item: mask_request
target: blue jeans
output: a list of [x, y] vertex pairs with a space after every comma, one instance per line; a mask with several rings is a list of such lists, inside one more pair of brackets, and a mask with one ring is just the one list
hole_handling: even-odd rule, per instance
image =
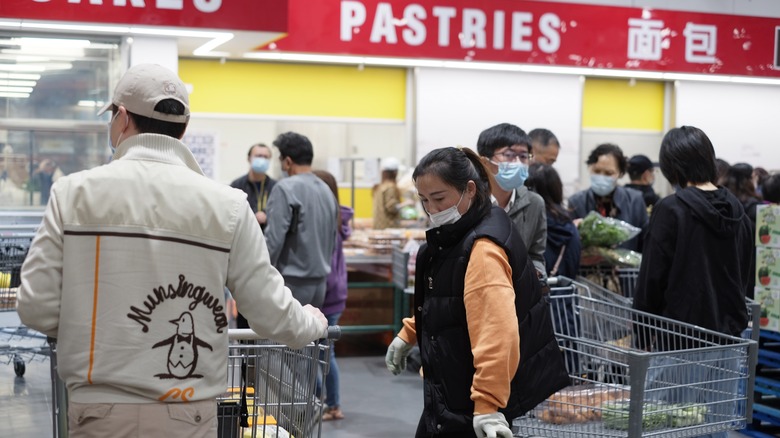
[[[339, 369], [336, 360], [335, 351], [332, 347], [330, 350], [329, 371], [325, 378], [326, 402], [327, 407], [331, 408], [340, 407], [339, 381]], [[342, 312], [326, 315], [329, 326], [337, 325]], [[321, 378], [318, 374], [317, 381], [317, 395], [321, 394]]]

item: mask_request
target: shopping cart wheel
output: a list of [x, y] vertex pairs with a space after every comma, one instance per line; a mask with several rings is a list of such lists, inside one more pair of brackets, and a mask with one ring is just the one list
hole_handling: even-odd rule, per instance
[[23, 377], [24, 374], [26, 370], [26, 366], [24, 361], [22, 357], [15, 355], [13, 361], [15, 374], [19, 377]]

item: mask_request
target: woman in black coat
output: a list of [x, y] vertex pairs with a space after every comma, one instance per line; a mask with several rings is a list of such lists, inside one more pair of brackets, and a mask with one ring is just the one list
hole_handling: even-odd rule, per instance
[[[660, 169], [671, 184], [680, 187], [675, 194], [664, 198], [655, 206], [644, 244], [642, 260], [633, 307], [640, 310], [738, 337], [748, 323], [745, 300], [752, 260], [753, 240], [751, 223], [740, 201], [725, 188], [715, 186], [716, 176], [714, 148], [704, 132], [690, 125], [669, 130], [663, 139], [660, 152]], [[669, 364], [651, 364], [647, 380], [672, 381], [696, 378], [703, 382], [687, 391], [679, 391], [674, 394], [660, 391], [655, 395], [672, 398], [663, 400], [674, 403], [706, 403], [711, 414], [727, 418], [734, 406], [728, 397], [733, 397], [735, 383], [715, 374], [736, 365], [725, 363], [734, 359], [713, 356], [711, 352], [705, 352], [695, 359], [691, 355], [688, 360], [704, 362], [692, 375], [691, 370]], [[688, 372], [687, 378], [671, 374]], [[710, 436], [727, 436], [725, 432]]]

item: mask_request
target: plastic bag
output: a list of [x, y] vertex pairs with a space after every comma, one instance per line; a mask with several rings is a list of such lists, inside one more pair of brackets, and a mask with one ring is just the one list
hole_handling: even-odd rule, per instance
[[641, 229], [618, 219], [610, 218], [606, 218], [592, 210], [582, 221], [578, 228], [582, 243], [583, 248], [594, 246], [608, 248], [616, 246], [629, 240], [636, 236], [640, 233]]
[[640, 253], [630, 250], [622, 248], [587, 247], [582, 252], [581, 265], [586, 266], [599, 265], [606, 264], [619, 267], [640, 268], [642, 257]]

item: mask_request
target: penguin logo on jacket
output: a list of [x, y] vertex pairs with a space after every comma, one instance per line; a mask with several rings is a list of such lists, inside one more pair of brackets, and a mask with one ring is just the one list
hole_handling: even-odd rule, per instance
[[157, 374], [154, 376], [163, 379], [169, 379], [174, 378], [178, 379], [197, 378], [202, 378], [203, 375], [195, 374], [198, 361], [198, 348], [203, 347], [213, 351], [213, 348], [207, 343], [201, 340], [195, 336], [193, 317], [190, 312], [183, 312], [178, 319], [169, 321], [177, 326], [176, 333], [172, 336], [155, 344], [152, 348], [154, 348], [170, 345], [167, 363], [168, 374]]

